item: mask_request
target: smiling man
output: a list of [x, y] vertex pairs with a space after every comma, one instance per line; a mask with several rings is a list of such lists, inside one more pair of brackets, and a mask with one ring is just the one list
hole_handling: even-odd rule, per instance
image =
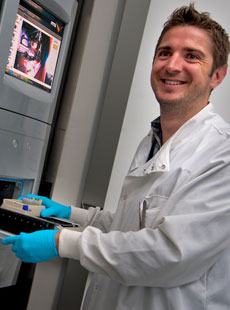
[[161, 124], [163, 132], [163, 143], [185, 122], [196, 114], [205, 107], [208, 103], [211, 91], [222, 82], [227, 72], [226, 43], [220, 47], [225, 53], [224, 62], [215, 67], [214, 59], [220, 55], [216, 55], [214, 46], [215, 33], [209, 33], [205, 27], [198, 27], [192, 23], [182, 23], [178, 20], [178, 25], [173, 24], [172, 29], [169, 22], [167, 26], [167, 31], [158, 43], [155, 54], [151, 78], [152, 87], [161, 109]]
[[67, 229], [60, 231], [45, 231], [5, 238], [3, 244], [13, 244], [12, 249], [24, 262], [40, 262], [56, 256], [78, 259], [85, 268], [94, 273], [81, 309], [89, 310], [230, 310], [230, 126], [218, 115], [214, 111], [209, 99], [211, 93], [223, 80], [227, 71], [227, 64], [230, 47], [228, 35], [221, 26], [211, 19], [207, 13], [200, 13], [191, 5], [176, 10], [166, 23], [157, 44], [152, 68], [151, 79], [152, 88], [160, 105], [160, 117], [153, 121], [151, 130], [140, 144], [124, 182], [117, 211], [113, 214], [93, 208], [86, 210], [61, 205], [45, 197], [34, 196], [42, 199], [46, 209], [40, 214], [44, 217], [51, 215], [70, 218], [85, 226], [82, 232], [71, 231]]

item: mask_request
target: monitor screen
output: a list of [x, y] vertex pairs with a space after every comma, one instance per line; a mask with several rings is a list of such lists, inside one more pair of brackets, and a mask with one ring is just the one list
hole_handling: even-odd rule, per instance
[[32, 0], [21, 0], [19, 5], [10, 49], [6, 69], [6, 73], [25, 82], [45, 90], [51, 92], [54, 77], [64, 29], [64, 23], [56, 17]]

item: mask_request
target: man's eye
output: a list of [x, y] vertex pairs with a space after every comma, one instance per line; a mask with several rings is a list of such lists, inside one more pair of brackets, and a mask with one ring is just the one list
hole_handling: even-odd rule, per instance
[[191, 60], [197, 60], [198, 58], [198, 56], [193, 54], [189, 54], [188, 56], [187, 54], [187, 58]]
[[166, 51], [163, 51], [159, 52], [158, 56], [161, 57], [167, 57], [171, 54], [170, 53]]

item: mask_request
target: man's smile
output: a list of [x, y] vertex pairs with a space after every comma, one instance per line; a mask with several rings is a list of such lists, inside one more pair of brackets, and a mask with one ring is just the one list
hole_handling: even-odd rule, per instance
[[186, 83], [186, 82], [178, 80], [171, 80], [165, 79], [161, 79], [161, 80], [164, 84], [171, 85], [182, 85]]

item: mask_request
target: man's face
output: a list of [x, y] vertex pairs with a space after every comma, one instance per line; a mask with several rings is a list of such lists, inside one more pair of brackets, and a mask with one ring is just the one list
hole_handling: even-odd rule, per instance
[[202, 29], [192, 26], [176, 26], [166, 32], [156, 52], [151, 75], [151, 82], [153, 90], [157, 99], [161, 105], [174, 105], [176, 104], [182, 107], [195, 106], [199, 109], [203, 108], [208, 102], [210, 92], [213, 87], [213, 79], [210, 75], [212, 69], [213, 59], [211, 47], [211, 40], [206, 32]]

